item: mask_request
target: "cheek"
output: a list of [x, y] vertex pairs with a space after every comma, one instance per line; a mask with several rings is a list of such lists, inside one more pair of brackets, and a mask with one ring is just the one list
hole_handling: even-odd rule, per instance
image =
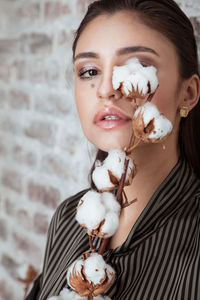
[[91, 123], [94, 117], [95, 111], [95, 95], [94, 88], [91, 88], [91, 84], [89, 84], [83, 88], [80, 88], [80, 85], [76, 84], [75, 85], [75, 96], [77, 109], [79, 116], [82, 128], [86, 136], [91, 126]]
[[171, 73], [170, 76], [164, 76], [164, 78], [161, 77], [159, 81], [159, 86], [155, 95], [152, 100], [152, 102], [156, 104], [161, 113], [163, 113], [170, 121], [174, 122], [177, 115], [177, 111], [179, 106], [179, 96], [177, 92], [178, 86], [178, 75]]

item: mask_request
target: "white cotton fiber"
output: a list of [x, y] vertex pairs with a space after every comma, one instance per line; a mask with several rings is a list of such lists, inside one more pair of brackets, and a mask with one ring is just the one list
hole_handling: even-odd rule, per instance
[[149, 138], [152, 139], [160, 139], [167, 135], [167, 134], [171, 132], [172, 128], [172, 124], [168, 119], [161, 115], [159, 117], [155, 118], [154, 123], [154, 128], [153, 132], [149, 134]]
[[105, 262], [102, 256], [97, 253], [92, 253], [89, 258], [85, 260], [85, 264], [84, 265], [85, 269], [85, 273], [87, 276], [87, 280], [95, 284], [100, 284], [101, 280], [105, 277], [105, 271], [107, 271], [107, 274], [110, 280], [115, 272], [112, 267]]
[[[108, 153], [108, 155], [105, 160], [101, 162], [101, 167], [99, 162], [92, 173], [92, 178], [95, 185], [99, 191], [107, 191], [111, 190], [118, 185], [122, 175], [124, 171], [124, 164], [126, 156], [126, 154], [123, 150], [119, 149], [111, 149]], [[133, 172], [134, 167], [133, 161], [130, 157], [126, 176], [126, 185], [129, 181], [129, 177]], [[110, 177], [110, 173], [111, 174], [115, 177], [115, 181], [112, 182], [112, 177]]]
[[[156, 74], [157, 72], [156, 68], [152, 66], [150, 66], [148, 67], [143, 68], [142, 72], [146, 78], [146, 79], [150, 81], [149, 82], [151, 87], [151, 93], [155, 92], [156, 88], [157, 90], [158, 84], [158, 79]], [[151, 80], [148, 79], [151, 78]]]
[[[145, 95], [148, 91], [148, 78], [146, 78], [143, 74], [138, 72], [134, 75], [129, 76], [128, 80], [130, 80], [133, 86], [135, 91], [138, 90], [138, 92]], [[131, 90], [132, 92], [132, 89]]]
[[89, 231], [91, 231], [104, 219], [105, 215], [105, 209], [103, 203], [102, 205], [101, 197], [100, 193], [98, 193], [94, 191], [89, 191], [83, 196], [79, 202], [79, 204], [77, 210], [76, 219], [81, 225], [83, 224], [87, 227]]
[[[115, 196], [111, 193], [107, 192], [102, 193], [98, 193], [95, 191], [88, 191], [84, 196], [79, 202], [77, 209], [76, 219], [80, 225], [84, 226], [90, 233], [99, 235], [100, 236], [109, 237], [113, 235], [116, 231], [119, 225], [119, 217], [121, 206], [117, 201]], [[104, 225], [100, 226], [103, 221], [104, 221]], [[112, 213], [112, 218], [111, 220], [110, 213]], [[96, 233], [93, 233], [94, 229]]]
[[[123, 150], [119, 149], [113, 149], [111, 150], [110, 150], [107, 157], [104, 161], [104, 166], [108, 169], [116, 176], [120, 179], [123, 173], [124, 169], [124, 162], [126, 157], [126, 153]], [[127, 172], [126, 179], [127, 179], [131, 172], [134, 167], [134, 165], [132, 160], [130, 157], [129, 162], [129, 164]]]
[[146, 126], [153, 118], [156, 118], [160, 116], [160, 113], [155, 104], [154, 104], [150, 102], [146, 102], [143, 106], [137, 107], [139, 108], [135, 111], [134, 118], [136, 118], [137, 117], [139, 113], [143, 114], [144, 125]]
[[113, 87], [116, 90], [120, 88], [120, 86], [123, 86], [124, 91], [127, 97], [128, 97], [131, 92], [133, 92], [133, 89], [143, 95], [146, 95], [149, 91], [149, 86], [150, 84], [150, 93], [154, 93], [156, 89], [158, 86], [158, 79], [156, 74], [157, 70], [154, 66], [150, 66], [144, 67], [137, 58], [134, 58], [127, 61], [126, 65], [120, 66], [114, 66], [113, 71], [113, 75], [112, 79]]
[[105, 222], [101, 229], [101, 231], [106, 237], [110, 237], [110, 236], [114, 235], [114, 234], [116, 231], [119, 225], [119, 218], [117, 214], [112, 212], [110, 212], [106, 214]]
[[83, 297], [79, 296], [76, 292], [72, 291], [67, 288], [63, 288], [65, 289], [61, 290], [60, 295], [61, 299], [59, 300], [86, 300], [89, 298], [87, 297]]
[[50, 300], [86, 300], [89, 298], [87, 297], [83, 297], [79, 296], [76, 292], [72, 291], [67, 288], [63, 288], [60, 293], [59, 296], [53, 296], [47, 299]]
[[124, 166], [124, 161], [126, 156], [125, 152], [120, 149], [111, 149], [108, 153], [108, 155], [104, 161], [103, 163], [106, 168], [110, 170], [113, 174], [119, 178], [120, 178], [123, 172]]
[[113, 194], [108, 192], [104, 192], [103, 194], [102, 192], [101, 198], [105, 208], [107, 212], [112, 211], [112, 212], [117, 214], [118, 216], [120, 213], [121, 207], [119, 203], [117, 202], [116, 198]]
[[114, 66], [113, 71], [112, 84], [113, 82], [113, 87], [116, 91], [120, 86], [120, 83], [124, 81], [130, 74], [130, 73], [129, 69], [125, 66], [119, 66], [121, 67]]
[[[88, 297], [82, 297], [78, 295], [75, 291], [72, 291], [67, 288], [63, 288], [61, 291], [59, 296], [53, 296], [47, 299], [50, 300], [88, 300]], [[95, 300], [111, 300], [111, 298], [107, 296], [98, 295], [98, 296], [92, 298]]]
[[110, 181], [109, 172], [108, 174], [108, 169], [104, 166], [99, 166], [101, 167], [96, 167], [93, 172], [92, 175], [93, 183], [94, 181], [95, 185], [99, 191], [100, 190], [107, 189], [115, 187], [115, 185]]
[[73, 276], [72, 272], [74, 269], [76, 276], [81, 276], [80, 266], [77, 267], [78, 263], [80, 265], [81, 263], [81, 271], [83, 267], [85, 276], [87, 281], [92, 283], [95, 285], [100, 284], [103, 278], [104, 280], [106, 273], [110, 281], [112, 279], [115, 273], [115, 272], [112, 267], [105, 262], [102, 256], [97, 253], [91, 253], [88, 258], [76, 260], [69, 268], [67, 274], [67, 280], [69, 285], [71, 286], [70, 283], [70, 277]]
[[134, 57], [136, 58], [131, 58], [128, 60], [126, 62], [125, 66], [128, 67], [130, 73], [135, 73], [143, 69], [143, 67], [138, 58]]
[[85, 269], [84, 270], [87, 277], [88, 282], [93, 282], [96, 286], [96, 284], [100, 284], [101, 279], [103, 279], [105, 275], [105, 268], [106, 264], [101, 255], [99, 255], [96, 253], [92, 253], [88, 259], [86, 260], [84, 265]]
[[[172, 131], [173, 126], [170, 120], [169, 120], [164, 116], [160, 113], [156, 105], [150, 102], [146, 102], [143, 106], [138, 107], [134, 115], [134, 122], [133, 129], [137, 128], [137, 132], [140, 132], [140, 138], [146, 140], [146, 139], [155, 141], [158, 140], [162, 139], [168, 134]], [[152, 120], [153, 122], [152, 123], [153, 127], [149, 133], [145, 132], [145, 128]], [[143, 120], [143, 125], [141, 121], [141, 120]]]

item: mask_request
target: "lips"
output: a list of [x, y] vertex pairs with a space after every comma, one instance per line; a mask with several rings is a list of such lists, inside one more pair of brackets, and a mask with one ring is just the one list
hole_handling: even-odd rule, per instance
[[[128, 116], [120, 109], [112, 106], [113, 107], [105, 107], [99, 111], [97, 113], [94, 118], [94, 124], [101, 128], [102, 129], [113, 129], [126, 124], [130, 122], [132, 119]], [[111, 118], [110, 119], [108, 118], [105, 119], [106, 116], [110, 116]], [[117, 119], [113, 118], [111, 117], [117, 117], [115, 118]]]
[[106, 116], [114, 116], [120, 118], [122, 120], [131, 120], [131, 118], [125, 114], [124, 113], [123, 111], [118, 108], [111, 106], [113, 107], [105, 107], [99, 111], [97, 113], [94, 118], [94, 123], [96, 123], [103, 120]]

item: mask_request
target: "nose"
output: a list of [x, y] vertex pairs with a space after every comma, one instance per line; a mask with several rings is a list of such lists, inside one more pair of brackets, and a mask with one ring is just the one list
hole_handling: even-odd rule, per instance
[[108, 101], [108, 100], [115, 101], [120, 99], [121, 97], [122, 96], [120, 91], [116, 90], [113, 89], [112, 80], [112, 74], [110, 75], [105, 75], [107, 74], [103, 75], [102, 74], [102, 78], [97, 89], [97, 96], [99, 100], [103, 100]]

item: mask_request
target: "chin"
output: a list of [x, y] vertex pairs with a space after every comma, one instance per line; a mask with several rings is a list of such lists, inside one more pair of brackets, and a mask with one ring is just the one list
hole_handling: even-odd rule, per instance
[[123, 129], [103, 131], [98, 129], [99, 130], [92, 131], [92, 132], [88, 130], [84, 132], [86, 137], [94, 146], [103, 151], [107, 152], [112, 149], [124, 149], [124, 147], [128, 147], [130, 142], [130, 139], [132, 135], [132, 127], [129, 128]]
[[91, 141], [97, 148], [103, 151], [107, 152], [112, 149], [122, 149], [123, 151], [124, 147], [127, 147], [127, 143], [125, 141], [121, 141], [121, 143], [119, 140], [115, 141], [111, 139], [110, 141], [108, 138], [101, 141], [99, 140], [95, 142], [93, 140], [93, 142]]

